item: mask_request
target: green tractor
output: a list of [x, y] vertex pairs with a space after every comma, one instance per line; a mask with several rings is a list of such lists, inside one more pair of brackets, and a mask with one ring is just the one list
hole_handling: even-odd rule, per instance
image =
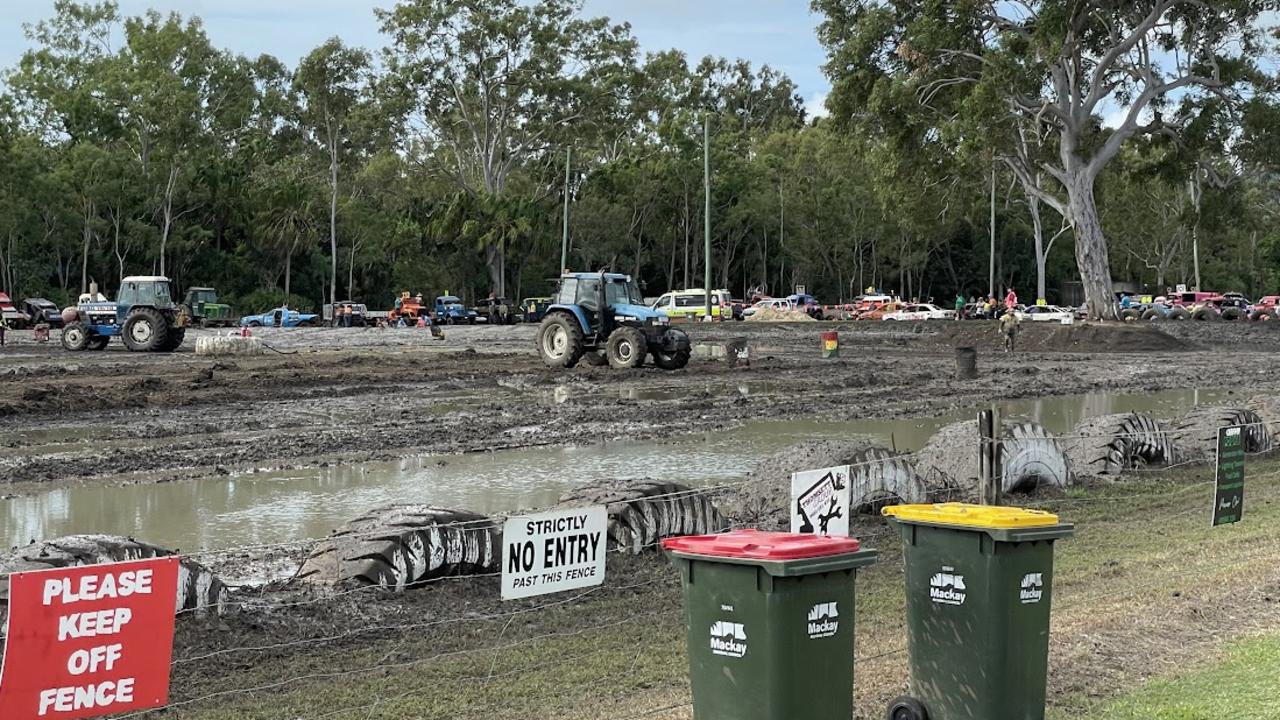
[[232, 327], [235, 323], [230, 305], [218, 302], [217, 292], [214, 288], [204, 287], [194, 287], [187, 290], [184, 300], [179, 311], [186, 314], [192, 324], [204, 327]]
[[133, 276], [124, 278], [115, 303], [94, 299], [96, 292], [86, 294], [76, 308], [76, 319], [63, 326], [61, 341], [64, 348], [69, 351], [104, 350], [112, 337], [119, 337], [129, 351], [158, 352], [172, 352], [182, 344], [186, 332], [183, 319], [171, 297], [169, 279], [158, 276]]

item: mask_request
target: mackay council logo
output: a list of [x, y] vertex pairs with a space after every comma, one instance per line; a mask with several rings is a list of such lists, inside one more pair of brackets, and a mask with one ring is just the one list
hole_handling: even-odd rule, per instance
[[930, 580], [930, 597], [933, 602], [950, 605], [962, 605], [966, 598], [966, 587], [963, 576], [954, 573], [954, 568], [945, 565], [939, 573], [934, 574]]
[[1042, 573], [1028, 573], [1021, 579], [1019, 597], [1022, 604], [1032, 604], [1041, 602], [1043, 594], [1043, 580]]
[[810, 639], [816, 639], [834, 636], [838, 630], [838, 614], [836, 602], [815, 604], [808, 614], [807, 631]]
[[717, 621], [710, 626], [710, 648], [715, 655], [737, 658], [743, 657], [747, 650], [747, 638], [743, 624], [724, 621]]

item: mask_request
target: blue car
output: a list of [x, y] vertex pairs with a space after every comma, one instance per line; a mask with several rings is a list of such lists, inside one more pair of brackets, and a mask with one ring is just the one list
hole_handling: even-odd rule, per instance
[[311, 327], [320, 325], [319, 315], [299, 312], [282, 307], [262, 314], [242, 317], [239, 324], [243, 327]]

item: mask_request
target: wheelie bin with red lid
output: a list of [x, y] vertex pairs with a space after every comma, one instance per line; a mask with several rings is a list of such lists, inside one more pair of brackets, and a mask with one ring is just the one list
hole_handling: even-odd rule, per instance
[[1050, 610], [1055, 540], [1072, 536], [1075, 527], [1046, 512], [1018, 508], [946, 503], [884, 507], [882, 513], [897, 522], [902, 535], [906, 584], [910, 695], [897, 698], [888, 709], [888, 720], [1044, 720], [1045, 710]]
[[874, 563], [877, 553], [848, 538], [741, 530], [719, 535], [670, 538], [662, 543], [680, 570], [685, 594], [688, 651], [695, 720], [849, 720], [853, 711], [855, 569]]

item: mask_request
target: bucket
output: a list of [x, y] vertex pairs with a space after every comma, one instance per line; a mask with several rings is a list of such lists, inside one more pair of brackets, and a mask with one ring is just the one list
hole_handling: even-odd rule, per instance
[[821, 338], [822, 340], [822, 358], [834, 358], [839, 356], [839, 346], [838, 333], [835, 331], [822, 332]]
[[956, 364], [956, 374], [958, 379], [973, 379], [977, 378], [978, 374], [976, 366], [977, 354], [976, 349], [971, 347], [957, 347], [955, 352]]

